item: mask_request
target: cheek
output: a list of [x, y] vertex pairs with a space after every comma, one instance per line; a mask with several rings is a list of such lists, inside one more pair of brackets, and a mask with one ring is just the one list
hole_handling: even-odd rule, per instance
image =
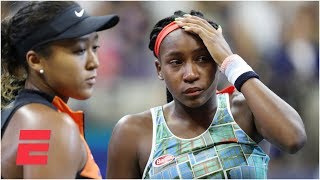
[[55, 76], [65, 79], [69, 79], [77, 77], [77, 76], [79, 73], [78, 67], [74, 65], [70, 64], [62, 64], [57, 66], [53, 69], [51, 69], [55, 72], [52, 72], [56, 75]]
[[165, 83], [168, 88], [173, 89], [174, 87], [178, 85], [178, 84], [177, 80], [171, 77], [170, 78], [166, 77], [164, 77], [164, 79]]
[[216, 79], [217, 79], [218, 74], [219, 74], [217, 65], [215, 64], [213, 65], [207, 69], [208, 78], [210, 82], [212, 82]]
[[60, 84], [64, 86], [69, 85], [76, 83], [78, 78], [81, 77], [81, 73], [82, 69], [81, 70], [81, 65], [76, 63], [76, 61], [72, 59], [64, 59], [66, 60], [55, 63], [50, 64], [49, 71], [49, 72], [47, 75], [47, 77], [56, 83]]
[[180, 79], [178, 74], [177, 73], [167, 72], [163, 71], [162, 73], [166, 86], [171, 92], [176, 91], [176, 88], [177, 90], [180, 83], [181, 83], [182, 79]]

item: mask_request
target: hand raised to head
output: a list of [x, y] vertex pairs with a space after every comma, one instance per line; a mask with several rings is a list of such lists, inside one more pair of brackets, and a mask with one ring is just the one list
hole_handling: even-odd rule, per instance
[[218, 29], [216, 29], [206, 21], [206, 20], [196, 16], [193, 16], [189, 14], [185, 14], [183, 18], [177, 18], [176, 17], [175, 22], [186, 31], [189, 32], [196, 34], [202, 39], [204, 44], [207, 48], [209, 52], [217, 64], [220, 66], [225, 58], [233, 54], [228, 44], [224, 38], [222, 34], [222, 29], [220, 25]]

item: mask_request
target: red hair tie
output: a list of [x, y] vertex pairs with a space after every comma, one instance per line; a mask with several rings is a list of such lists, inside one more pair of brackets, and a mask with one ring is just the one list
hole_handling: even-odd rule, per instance
[[158, 35], [156, 40], [155, 43], [154, 51], [156, 56], [159, 57], [159, 53], [160, 45], [164, 38], [171, 32], [179, 28], [180, 28], [174, 21], [170, 23], [163, 28]]

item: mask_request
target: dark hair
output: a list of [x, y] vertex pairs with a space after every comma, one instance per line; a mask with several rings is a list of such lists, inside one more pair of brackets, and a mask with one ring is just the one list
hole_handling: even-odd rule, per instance
[[[28, 67], [25, 59], [22, 59], [17, 56], [17, 52], [16, 45], [19, 41], [27, 37], [31, 34], [36, 30], [38, 26], [52, 19], [60, 12], [66, 8], [77, 3], [68, 1], [45, 1], [41, 2], [31, 2], [20, 8], [16, 14], [10, 18], [8, 17], [1, 22], [1, 68], [2, 71], [1, 76], [1, 109], [10, 103], [18, 93], [24, 86], [27, 77], [28, 71]], [[46, 57], [50, 56], [51, 52], [48, 44], [45, 44], [32, 49], [40, 55]]]
[[[157, 57], [155, 54], [154, 50], [155, 42], [159, 33], [165, 26], [174, 21], [175, 21], [175, 18], [179, 17], [183, 17], [184, 14], [189, 14], [180, 10], [175, 12], [174, 11], [174, 15], [167, 17], [161, 20], [157, 23], [156, 24], [150, 34], [149, 50], [153, 51], [154, 56]], [[203, 14], [201, 12], [193, 10], [191, 10], [190, 15], [197, 16], [203, 19], [204, 19], [216, 29], [218, 29], [218, 24], [205, 18]], [[173, 99], [172, 95], [166, 87], [167, 102], [171, 102]]]

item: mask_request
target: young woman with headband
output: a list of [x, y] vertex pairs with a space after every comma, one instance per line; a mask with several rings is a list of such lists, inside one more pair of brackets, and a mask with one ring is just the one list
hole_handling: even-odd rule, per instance
[[[77, 3], [68, 1], [46, 2], [31, 2], [19, 9], [17, 13], [1, 22], [1, 67], [2, 71], [1, 78], [1, 103], [1, 178], [24, 178], [101, 178], [100, 171], [92, 156], [89, 148], [84, 138], [84, 116], [82, 111], [72, 111], [66, 103], [70, 97], [81, 100], [87, 99], [91, 96], [96, 79], [99, 62], [96, 51], [99, 47], [97, 32], [111, 28], [117, 24], [119, 20], [118, 15], [91, 16], [81, 7]], [[48, 159], [42, 164], [33, 164], [29, 162], [22, 162], [20, 157], [25, 151], [19, 149], [22, 143], [41, 143], [48, 142], [48, 150], [43, 152], [28, 152], [27, 156], [34, 159], [36, 155], [44, 155]], [[39, 140], [21, 140], [23, 130], [44, 130], [48, 132], [48, 141]]]
[[[107, 170], [108, 178], [131, 178], [172, 179], [225, 178], [248, 179], [267, 178], [267, 173], [269, 157], [258, 144], [261, 140], [265, 139], [285, 151], [291, 153], [297, 152], [304, 144], [306, 140], [306, 135], [303, 123], [299, 115], [294, 109], [275, 94], [259, 80], [259, 76], [254, 71], [239, 55], [233, 54], [228, 44], [223, 37], [221, 27], [214, 22], [205, 19], [202, 13], [193, 10], [188, 14], [178, 10], [174, 15], [161, 20], [155, 25], [150, 35], [149, 47], [157, 59], [155, 63], [159, 79], [164, 81], [167, 87], [168, 103], [144, 112], [137, 114], [125, 116], [119, 121], [114, 129], [109, 146]], [[217, 93], [218, 71], [224, 73], [233, 85]]]

